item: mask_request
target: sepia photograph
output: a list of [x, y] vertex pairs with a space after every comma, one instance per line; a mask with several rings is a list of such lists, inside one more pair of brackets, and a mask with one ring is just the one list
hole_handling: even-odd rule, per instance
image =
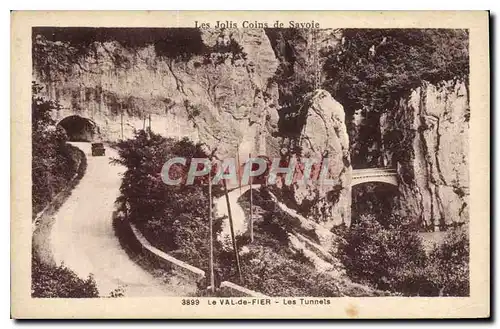
[[[347, 25], [330, 27], [311, 13], [310, 17], [278, 18], [235, 19], [197, 17], [184, 26], [76, 26], [43, 24], [30, 26], [29, 67], [24, 67], [30, 78], [17, 87], [30, 91], [31, 111], [25, 125], [29, 139], [30, 192], [25, 191], [32, 218], [12, 218], [30, 225], [31, 241], [23, 241], [29, 260], [29, 296], [23, 297], [43, 303], [49, 300], [125, 301], [134, 298], [181, 297], [174, 303], [195, 313], [203, 305], [244, 305], [270, 307], [331, 308], [344, 297], [380, 300], [438, 300], [453, 296], [465, 301], [472, 296], [471, 233], [475, 224], [486, 223], [481, 233], [487, 240], [489, 218], [475, 220], [471, 197], [482, 197], [471, 189], [471, 150], [486, 137], [472, 134], [471, 121], [477, 116], [489, 125], [488, 103], [473, 107], [471, 75], [471, 30], [467, 27], [424, 27]], [[489, 272], [477, 271], [474, 278], [487, 286]], [[358, 317], [361, 308], [352, 306], [343, 317]], [[489, 260], [488, 246], [476, 249]], [[488, 171], [473, 171], [486, 182]], [[163, 307], [165, 317], [174, 315]], [[487, 83], [481, 92], [489, 93]]]

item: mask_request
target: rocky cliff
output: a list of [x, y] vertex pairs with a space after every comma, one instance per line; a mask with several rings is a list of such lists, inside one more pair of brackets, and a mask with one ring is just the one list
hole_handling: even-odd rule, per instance
[[277, 96], [273, 85], [268, 83], [279, 65], [264, 30], [199, 30], [187, 29], [177, 34], [188, 39], [178, 41], [177, 47], [187, 47], [196, 48], [186, 55], [181, 49], [176, 53], [162, 49], [175, 46], [170, 44], [160, 45], [165, 36], [160, 35], [150, 43], [132, 46], [126, 43], [111, 39], [98, 40], [79, 48], [70, 41], [53, 41], [41, 36], [36, 36], [35, 47], [34, 80], [45, 87], [45, 95], [60, 102], [63, 109], [54, 114], [58, 120], [75, 113], [94, 122], [103, 140], [116, 140], [121, 138], [121, 123], [123, 119], [124, 138], [131, 137], [135, 129], [142, 129], [151, 125], [152, 130], [165, 136], [189, 138], [206, 143], [210, 148], [218, 147], [219, 157], [235, 155], [237, 147], [243, 154], [251, 151], [264, 154], [268, 151], [266, 137], [276, 124], [272, 119], [276, 117]]
[[[343, 107], [327, 91], [319, 89], [306, 96], [304, 105], [301, 111], [305, 117], [304, 125], [301, 129], [300, 140], [297, 145], [299, 150], [293, 157], [299, 162], [303, 162], [307, 159], [314, 159], [319, 163], [328, 157], [328, 162], [323, 164], [328, 169], [322, 177], [316, 175], [316, 180], [310, 181], [305, 184], [295, 183], [290, 190], [294, 203], [301, 214], [308, 216], [328, 229], [340, 224], [350, 225], [351, 187], [351, 170], [349, 151], [349, 140], [345, 123], [345, 115]], [[326, 184], [323, 178], [331, 180], [331, 184]]]
[[468, 222], [469, 214], [468, 199], [469, 195], [468, 138], [470, 107], [467, 84], [462, 81], [448, 81], [435, 85], [425, 82], [420, 87], [412, 90], [409, 96], [401, 99], [395, 111], [380, 116], [380, 127], [383, 144], [382, 150], [384, 165], [397, 167], [400, 178], [399, 190], [401, 199], [400, 206], [402, 215], [414, 221], [430, 227], [441, 227]]

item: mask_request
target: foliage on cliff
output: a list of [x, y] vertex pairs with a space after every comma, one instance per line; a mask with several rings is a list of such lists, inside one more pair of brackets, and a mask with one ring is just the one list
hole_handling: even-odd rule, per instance
[[367, 107], [372, 111], [378, 112], [392, 109], [399, 98], [412, 89], [421, 85], [423, 80], [435, 83], [441, 81], [467, 77], [469, 73], [468, 34], [467, 30], [437, 29], [344, 29], [343, 34], [344, 42], [329, 54], [324, 68], [328, 77], [324, 85], [343, 105], [351, 109]]
[[[93, 51], [97, 51], [96, 45], [108, 42], [117, 42], [127, 48], [136, 49], [152, 44], [154, 45], [156, 53], [160, 56], [185, 60], [197, 55], [204, 53], [205, 49], [201, 37], [200, 29], [190, 28], [105, 28], [81, 27], [37, 27], [32, 29], [32, 34], [34, 42], [33, 54], [35, 59], [42, 59], [38, 56], [44, 56], [43, 59], [50, 60], [47, 53], [47, 43], [50, 43], [50, 47], [55, 47], [60, 50], [64, 49], [70, 52], [77, 56], [86, 54]], [[121, 59], [119, 51], [115, 51], [112, 55], [118, 64]], [[64, 52], [60, 52], [59, 56], [52, 60], [57, 60], [64, 59], [64, 61], [72, 59], [64, 56]], [[43, 62], [35, 63], [33, 64], [39, 67]]]
[[[356, 167], [375, 166], [380, 165], [379, 150], [375, 146], [380, 144], [379, 116], [383, 112], [400, 111], [398, 102], [409, 94], [411, 90], [420, 86], [426, 81], [438, 85], [441, 81], [454, 80], [467, 80], [469, 72], [468, 35], [467, 30], [439, 29], [344, 29], [342, 41], [336, 49], [324, 54], [327, 58], [323, 68], [326, 74], [326, 80], [323, 85], [344, 107], [348, 118], [347, 122], [351, 124], [354, 111], [361, 110], [365, 121], [358, 132], [350, 126], [351, 151], [353, 164]], [[390, 140], [391, 136], [386, 136], [385, 144], [400, 143], [396, 135], [394, 140]]]

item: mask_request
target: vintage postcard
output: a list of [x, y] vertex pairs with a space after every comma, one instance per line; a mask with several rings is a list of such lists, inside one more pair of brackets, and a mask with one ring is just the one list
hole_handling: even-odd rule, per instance
[[485, 318], [490, 316], [490, 221], [489, 170], [490, 157], [489, 12], [134, 12], [34, 12], [12, 12], [12, 120], [11, 317], [16, 318], [332, 318]]

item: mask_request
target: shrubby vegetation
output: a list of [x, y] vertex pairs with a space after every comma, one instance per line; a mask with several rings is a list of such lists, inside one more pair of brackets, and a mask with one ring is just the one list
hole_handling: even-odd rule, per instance
[[[197, 158], [205, 158], [209, 156], [203, 151], [201, 144], [195, 144], [186, 139], [178, 140], [163, 137], [152, 132], [139, 131], [133, 139], [122, 141], [117, 144], [119, 151], [120, 158], [115, 160], [127, 168], [120, 187], [121, 195], [117, 201], [122, 210], [127, 213], [128, 220], [136, 225], [153, 245], [195, 266], [202, 268], [208, 267], [208, 199], [208, 191], [207, 184], [203, 184], [202, 178], [197, 178], [194, 185], [181, 184], [173, 186], [166, 185], [161, 178], [161, 172], [164, 162], [174, 157]], [[170, 173], [171, 177], [186, 177], [189, 161], [187, 166], [173, 166]], [[214, 234], [220, 231], [222, 222], [218, 221], [214, 226]], [[218, 192], [218, 187], [214, 185], [214, 193]]]
[[468, 230], [464, 229], [453, 229], [447, 233], [442, 244], [434, 248], [429, 255], [428, 268], [429, 274], [436, 288], [438, 288], [440, 295], [449, 296], [469, 296], [470, 291], [469, 280], [469, 267], [470, 255]]
[[287, 247], [282, 247], [281, 252], [269, 246], [265, 247], [260, 246], [258, 239], [251, 251], [242, 257], [243, 285], [249, 288], [263, 293], [270, 296], [303, 296], [326, 297], [336, 297], [341, 295], [339, 288], [333, 278], [323, 273], [318, 272], [310, 262], [306, 259], [286, 251]]
[[47, 205], [52, 199], [69, 181], [76, 171], [77, 164], [73, 156], [71, 147], [66, 144], [67, 138], [66, 134], [63, 128], [57, 127], [55, 122], [50, 116], [50, 112], [60, 106], [56, 103], [42, 98], [38, 94], [41, 87], [33, 83], [32, 110], [32, 194], [33, 216]]
[[356, 281], [383, 290], [387, 290], [408, 295], [433, 296], [469, 296], [469, 243], [467, 231], [463, 229], [453, 229], [447, 232], [443, 243], [435, 246], [429, 254], [426, 253], [419, 235], [408, 227], [404, 226], [394, 226], [384, 227], [373, 218], [362, 216], [360, 220], [344, 233], [345, 242], [340, 246], [337, 256], [343, 261], [349, 276]]
[[37, 259], [37, 257], [32, 257], [32, 296], [40, 298], [82, 298], [99, 297], [95, 281], [91, 275], [85, 280], [81, 279], [73, 272], [63, 265], [57, 266], [58, 267], [44, 264]]

